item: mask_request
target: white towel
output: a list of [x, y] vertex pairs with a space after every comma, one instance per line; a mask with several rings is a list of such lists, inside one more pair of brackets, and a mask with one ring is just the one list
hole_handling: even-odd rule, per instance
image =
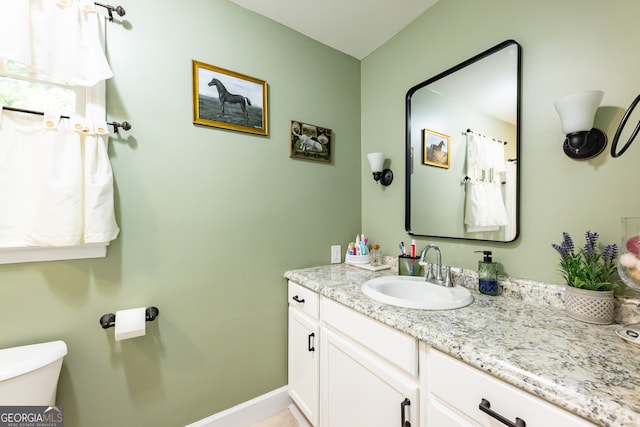
[[468, 232], [472, 232], [498, 230], [500, 226], [507, 225], [508, 221], [499, 183], [480, 181], [469, 181], [467, 185], [467, 197], [465, 205], [465, 223]]
[[504, 155], [504, 145], [490, 138], [472, 133], [467, 133], [467, 178], [464, 222], [468, 232], [494, 231], [500, 229], [498, 227], [507, 225], [508, 219], [502, 195], [500, 179], [500, 172], [504, 171], [505, 166]]
[[505, 177], [505, 207], [507, 212], [508, 222], [505, 232], [505, 240], [512, 240], [516, 234], [516, 221], [517, 199], [516, 191], [517, 187], [517, 164], [513, 162], [508, 162]]

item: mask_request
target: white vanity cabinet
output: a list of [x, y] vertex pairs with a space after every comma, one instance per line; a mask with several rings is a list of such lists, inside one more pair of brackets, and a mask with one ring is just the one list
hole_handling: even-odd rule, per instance
[[290, 396], [314, 427], [391, 427], [501, 427], [505, 426], [528, 427], [596, 427], [592, 423], [557, 406], [510, 385], [486, 373], [431, 347], [425, 343], [315, 292], [290, 281], [288, 287], [289, 314], [288, 379]]
[[[445, 354], [421, 344], [420, 353], [420, 363], [423, 373], [421, 380], [424, 410], [422, 424], [426, 426], [443, 427], [475, 427], [479, 426], [496, 427], [502, 426], [533, 427], [548, 427], [552, 426], [573, 427], [595, 427], [595, 425], [558, 407], [514, 387]], [[485, 410], [479, 409], [482, 405]]]
[[290, 281], [288, 287], [288, 387], [289, 395], [313, 426], [319, 426], [319, 365], [320, 361], [319, 354], [319, 305], [318, 294]]
[[417, 340], [392, 328], [388, 327], [331, 300], [321, 297], [320, 306], [322, 325], [321, 348], [321, 427], [352, 427], [356, 426], [379, 427], [400, 426], [407, 427], [417, 427], [419, 422], [419, 384], [417, 374]]

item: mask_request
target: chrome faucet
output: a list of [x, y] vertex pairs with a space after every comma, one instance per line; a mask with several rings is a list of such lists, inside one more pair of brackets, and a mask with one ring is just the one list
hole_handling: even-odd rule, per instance
[[[450, 266], [444, 267], [445, 271], [444, 277], [442, 271], [443, 269], [441, 259], [441, 252], [438, 246], [434, 244], [428, 244], [423, 249], [420, 256], [419, 265], [421, 265], [425, 271], [425, 280], [431, 283], [448, 287], [453, 287], [454, 285], [451, 276]], [[430, 249], [434, 249], [436, 253], [436, 265], [429, 263], [425, 260], [427, 254]], [[435, 266], [435, 275], [433, 270]]]

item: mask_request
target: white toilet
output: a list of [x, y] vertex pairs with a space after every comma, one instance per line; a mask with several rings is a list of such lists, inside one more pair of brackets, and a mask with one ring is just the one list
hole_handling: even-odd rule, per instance
[[63, 358], [67, 353], [67, 347], [65, 342], [59, 340], [50, 342], [3, 349], [0, 349], [0, 406], [53, 406], [55, 402], [58, 380], [61, 369]]

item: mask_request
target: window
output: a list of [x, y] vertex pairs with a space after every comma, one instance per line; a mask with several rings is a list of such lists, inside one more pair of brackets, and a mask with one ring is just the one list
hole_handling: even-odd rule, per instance
[[82, 105], [78, 105], [77, 92], [76, 88], [28, 80], [23, 66], [9, 62], [7, 69], [11, 69], [14, 73], [0, 76], [0, 105], [4, 105], [24, 109], [39, 111], [54, 111], [59, 112], [64, 115], [73, 115], [80, 109], [84, 109]]
[[[104, 120], [106, 116], [106, 100], [105, 85], [104, 80], [92, 87], [59, 85], [40, 81], [30, 78], [25, 67], [18, 63], [5, 59], [4, 73], [0, 75], [0, 105], [40, 112], [53, 112], [57, 114], [68, 116], [80, 116], [95, 120]], [[32, 247], [0, 248], [0, 264], [40, 261], [105, 257], [107, 244], [87, 244], [86, 245], [59, 247]], [[104, 21], [100, 20], [101, 34], [104, 34]]]

